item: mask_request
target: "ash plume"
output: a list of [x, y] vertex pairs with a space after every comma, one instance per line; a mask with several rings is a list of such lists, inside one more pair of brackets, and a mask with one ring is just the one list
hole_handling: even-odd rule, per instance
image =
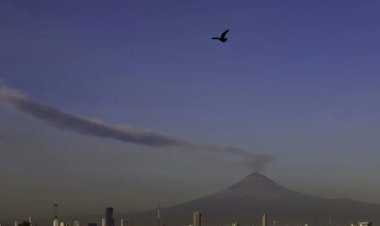
[[16, 90], [0, 84], [0, 103], [16, 111], [32, 117], [41, 120], [50, 125], [60, 129], [65, 129], [77, 132], [86, 135], [113, 139], [128, 143], [132, 143], [152, 147], [173, 147], [175, 151], [179, 151], [183, 152], [192, 151], [216, 153], [227, 153], [237, 155], [241, 157], [243, 162], [256, 171], [260, 170], [266, 165], [273, 160], [272, 156], [265, 154], [257, 154], [246, 151], [236, 147], [226, 145], [214, 144], [202, 144], [184, 140], [177, 137], [168, 135], [161, 133], [148, 130], [131, 127], [110, 125], [102, 122], [98, 120], [94, 120], [68, 113], [63, 112], [56, 108], [48, 105], [42, 104], [32, 100], [20, 92]]

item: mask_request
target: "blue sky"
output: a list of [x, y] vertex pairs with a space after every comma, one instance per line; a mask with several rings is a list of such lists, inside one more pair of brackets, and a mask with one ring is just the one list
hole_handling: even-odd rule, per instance
[[[380, 1], [339, 0], [329, 1], [279, 0], [243, 1], [111, 1], [12, 1], [0, 2], [0, 56], [1, 80], [8, 86], [21, 91], [37, 102], [47, 104], [69, 113], [101, 120], [111, 124], [125, 124], [170, 134], [192, 141], [208, 143], [224, 143], [250, 150], [274, 155], [275, 160], [263, 171], [272, 178], [294, 189], [330, 197], [346, 197], [380, 203], [377, 191], [380, 187], [376, 173], [380, 170], [378, 163], [380, 144], [378, 140], [380, 129], [380, 79], [379, 75]], [[164, 165], [156, 162], [153, 168], [158, 172], [147, 176], [138, 165], [129, 167], [128, 180], [137, 182], [159, 177], [167, 184], [174, 184], [181, 174], [189, 176], [177, 190], [181, 195], [169, 197], [173, 192], [168, 187], [146, 200], [164, 196], [168, 204], [193, 198], [222, 188], [249, 173], [249, 168], [234, 166], [227, 175], [221, 174], [221, 165], [200, 161], [194, 156], [173, 155], [167, 159], [157, 154]], [[2, 137], [18, 137], [1, 143], [3, 155], [16, 162], [20, 160], [14, 153], [46, 147], [46, 154], [54, 145], [71, 143], [73, 149], [88, 152], [95, 146], [108, 147], [113, 154], [124, 149], [145, 149], [137, 145], [133, 147], [104, 139], [88, 137], [68, 131], [63, 131], [1, 107], [0, 118]], [[59, 174], [68, 183], [84, 179], [68, 173], [65, 167], [57, 169], [50, 165], [52, 174]], [[99, 153], [78, 161], [78, 165], [67, 163], [69, 168], [78, 169], [88, 159], [95, 162], [100, 161], [102, 155], [99, 147]], [[206, 190], [190, 191], [184, 186], [198, 180], [212, 187]], [[143, 153], [138, 157], [128, 151], [120, 155], [127, 159], [134, 158], [143, 165], [152, 164]], [[223, 44], [209, 39], [229, 27], [229, 41]], [[99, 170], [94, 175], [94, 182], [108, 180]], [[136, 199], [134, 203], [142, 203], [139, 208], [149, 208], [149, 201]], [[9, 168], [3, 175], [16, 178], [18, 174]], [[198, 176], [189, 174], [192, 164], [198, 167]], [[21, 137], [22, 133], [33, 135], [27, 142]], [[206, 182], [217, 177], [215, 186]], [[18, 146], [21, 141], [27, 143], [29, 148]], [[67, 159], [75, 158], [75, 154], [67, 154]], [[112, 164], [112, 158], [106, 159], [105, 164]], [[105, 200], [92, 204], [102, 206]], [[10, 190], [5, 190], [17, 196], [18, 192]], [[132, 206], [126, 205], [125, 210], [133, 210]], [[360, 190], [364, 184], [368, 191]], [[15, 171], [25, 172], [25, 167]], [[110, 167], [113, 172], [121, 169]], [[40, 170], [32, 167], [31, 172]], [[17, 182], [7, 181], [16, 186]]]

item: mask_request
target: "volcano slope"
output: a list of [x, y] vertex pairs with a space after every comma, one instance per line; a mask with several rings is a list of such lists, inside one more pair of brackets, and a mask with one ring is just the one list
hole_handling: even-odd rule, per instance
[[[192, 212], [199, 211], [202, 213], [205, 225], [210, 226], [228, 224], [231, 222], [238, 222], [242, 225], [260, 225], [262, 215], [266, 212], [269, 218], [268, 225], [273, 225], [274, 221], [276, 225], [302, 225], [306, 223], [312, 226], [329, 225], [329, 221], [333, 225], [348, 225], [352, 222], [363, 221], [372, 221], [374, 225], [380, 223], [380, 204], [373, 204], [355, 201], [347, 199], [326, 199], [293, 191], [277, 184], [265, 176], [257, 173], [252, 173], [239, 182], [220, 192], [195, 200], [185, 203], [161, 209], [161, 222], [168, 226], [179, 226], [192, 224]], [[157, 225], [157, 215], [155, 210], [131, 214], [122, 214], [120, 217], [132, 219], [135, 225]]]

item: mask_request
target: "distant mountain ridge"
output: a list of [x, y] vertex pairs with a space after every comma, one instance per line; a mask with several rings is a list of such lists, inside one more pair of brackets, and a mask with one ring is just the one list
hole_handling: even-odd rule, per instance
[[[214, 194], [188, 202], [162, 209], [161, 212], [165, 220], [165, 224], [169, 226], [176, 225], [187, 225], [191, 224], [192, 212], [198, 210], [202, 212], [207, 226], [219, 226], [224, 222], [239, 222], [243, 225], [261, 225], [261, 217], [263, 213], [267, 213], [271, 223], [274, 219], [277, 225], [290, 225], [295, 224], [302, 225], [307, 223], [311, 226], [328, 225], [330, 217], [333, 225], [349, 225], [349, 223], [359, 221], [372, 221], [375, 225], [380, 222], [380, 204], [372, 204], [345, 199], [327, 199], [305, 194], [290, 190], [278, 184], [261, 174], [257, 173], [252, 173], [240, 181], [234, 184], [226, 189]], [[123, 214], [122, 217], [131, 218], [143, 225], [151, 225], [155, 220], [155, 215], [154, 210], [141, 213], [133, 214]]]
[[[355, 201], [347, 199], [327, 199], [290, 190], [276, 183], [262, 174], [256, 173], [252, 173], [240, 181], [225, 189], [219, 192], [188, 202], [164, 208], [161, 208], [161, 222], [160, 226], [186, 226], [192, 223], [192, 212], [199, 211], [203, 214], [204, 226], [225, 226], [233, 222], [239, 222], [241, 226], [261, 226], [261, 218], [264, 213], [267, 213], [269, 221], [268, 226], [272, 226], [274, 220], [277, 226], [302, 226], [307, 223], [310, 226], [348, 226], [351, 222], [366, 221], [371, 221], [375, 225], [380, 225], [380, 204], [373, 204]], [[135, 213], [116, 214], [116, 222], [115, 226], [119, 226], [120, 218], [127, 219], [134, 224], [127, 226], [148, 226], [157, 225], [157, 213], [155, 209], [154, 210]], [[97, 222], [100, 226], [100, 220], [104, 215], [76, 216], [75, 219], [81, 221], [81, 226], [86, 225], [91, 222]], [[42, 221], [40, 226], [51, 225], [51, 220]], [[118, 209], [114, 211], [118, 213]]]

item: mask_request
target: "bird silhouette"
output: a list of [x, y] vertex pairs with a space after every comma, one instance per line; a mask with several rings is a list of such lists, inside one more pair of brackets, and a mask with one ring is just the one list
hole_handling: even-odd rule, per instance
[[227, 29], [227, 30], [223, 32], [220, 36], [221, 37], [213, 37], [212, 39], [221, 41], [222, 42], [226, 42], [227, 40], [226, 35], [229, 31], [229, 29]]

